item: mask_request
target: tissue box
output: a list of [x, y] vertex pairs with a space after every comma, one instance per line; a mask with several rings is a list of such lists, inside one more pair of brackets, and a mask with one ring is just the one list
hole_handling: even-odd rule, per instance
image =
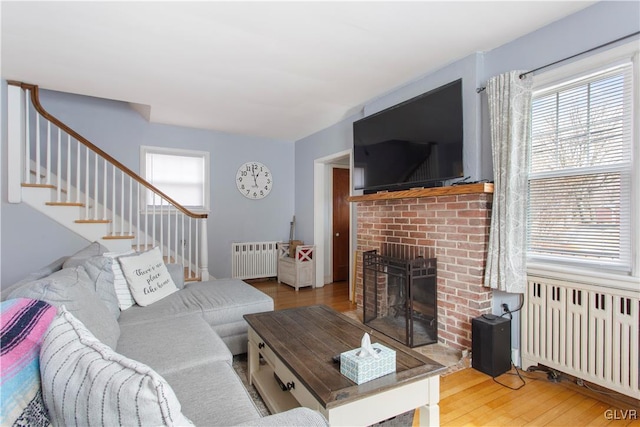
[[360, 348], [341, 353], [340, 358], [340, 373], [358, 384], [363, 383], [396, 371], [396, 352], [378, 343], [373, 343], [372, 348], [380, 350], [377, 358], [371, 356], [363, 357], [359, 357], [356, 355], [360, 350]]

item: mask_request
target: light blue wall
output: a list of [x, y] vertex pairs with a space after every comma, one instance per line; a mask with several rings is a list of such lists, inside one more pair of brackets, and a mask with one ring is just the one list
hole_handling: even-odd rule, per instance
[[7, 181], [7, 125], [7, 87], [6, 80], [1, 80], [0, 110], [2, 151], [2, 200], [0, 210], [0, 286], [8, 286], [23, 277], [25, 273], [30, 272], [55, 260], [66, 254], [71, 254], [85, 246], [88, 242], [37, 211], [24, 204], [8, 204]]
[[493, 179], [488, 120], [485, 95], [476, 94], [475, 89], [483, 85], [489, 77], [513, 69], [529, 70], [585, 50], [603, 43], [637, 31], [640, 26], [640, 2], [607, 2], [599, 3], [502, 46], [489, 52], [473, 54], [369, 101], [362, 106], [360, 114], [355, 114], [328, 128], [297, 141], [295, 145], [296, 183], [296, 216], [298, 236], [308, 242], [313, 242], [313, 164], [316, 159], [352, 148], [352, 125], [354, 121], [459, 78], [463, 78], [464, 153], [465, 175], [471, 176], [471, 180]]
[[[463, 77], [464, 155], [465, 175], [470, 175], [472, 180], [493, 179], [488, 117], [486, 110], [486, 94], [476, 95], [475, 88], [483, 85], [489, 77], [514, 69], [525, 70], [533, 69], [638, 31], [640, 27], [640, 2], [608, 2], [601, 2], [493, 50], [489, 52], [473, 54], [369, 101], [361, 108], [362, 114], [351, 116], [332, 126], [296, 142], [295, 152], [296, 168], [296, 219], [299, 224], [298, 230], [305, 242], [313, 242], [313, 164], [315, 159], [352, 148], [352, 122], [458, 78]], [[507, 303], [512, 311], [519, 306], [519, 295], [494, 292], [494, 313], [501, 314], [501, 303]], [[519, 316], [515, 314], [512, 338], [514, 348], [519, 348]]]
[[[231, 273], [231, 243], [241, 241], [267, 241], [288, 239], [289, 225], [294, 209], [293, 143], [288, 142], [228, 134], [205, 130], [149, 123], [126, 103], [65, 93], [41, 90], [41, 103], [45, 109], [135, 172], [139, 172], [140, 145], [183, 148], [210, 152], [211, 170], [211, 210], [208, 221], [209, 271], [215, 277], [229, 277]], [[55, 240], [42, 239], [42, 235], [49, 235], [59, 227], [40, 215], [29, 211], [28, 207], [21, 205], [8, 205], [4, 196], [2, 206], [2, 282], [6, 284], [62, 255], [67, 254], [87, 243], [72, 233], [61, 230], [54, 234]], [[235, 177], [238, 167], [246, 161], [258, 161], [268, 166], [273, 173], [274, 187], [270, 194], [262, 200], [248, 200], [236, 190]], [[7, 239], [7, 235], [22, 239], [24, 245], [42, 244], [43, 248], [34, 254], [27, 250], [8, 252], [12, 245]], [[7, 144], [3, 138], [3, 152]], [[25, 217], [29, 222], [20, 222]]]

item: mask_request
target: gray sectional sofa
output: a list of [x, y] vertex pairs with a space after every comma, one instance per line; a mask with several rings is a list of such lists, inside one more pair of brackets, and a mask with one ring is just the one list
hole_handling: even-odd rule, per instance
[[[165, 425], [181, 425], [190, 421], [199, 426], [259, 425], [266, 426], [301, 426], [326, 425], [326, 420], [317, 412], [303, 408], [265, 417], [261, 416], [232, 366], [233, 355], [245, 354], [247, 347], [247, 325], [243, 318], [244, 314], [273, 310], [273, 299], [240, 280], [222, 279], [184, 284], [181, 266], [169, 266], [169, 271], [179, 291], [147, 306], [135, 305], [123, 311], [114, 306], [109, 283], [113, 284], [113, 276], [109, 276], [109, 258], [101, 256], [105, 249], [94, 243], [74, 256], [62, 258], [2, 291], [2, 300], [25, 298], [44, 301], [56, 307], [58, 314], [49, 329], [56, 325], [57, 333], [63, 330], [75, 332], [82, 339], [63, 345], [51, 330], [45, 334], [40, 356], [43, 402], [49, 413], [49, 419], [55, 425], [68, 423], [68, 418], [51, 414], [57, 410], [53, 407], [70, 395], [66, 390], [75, 386], [73, 377], [77, 376], [84, 383], [88, 374], [79, 373], [85, 366], [71, 354], [65, 356], [55, 372], [50, 372], [57, 363], [54, 358], [65, 352], [76, 354], [89, 351], [112, 364], [117, 363], [121, 371], [127, 369], [134, 374], [142, 373], [151, 383], [153, 393], [163, 387], [172, 389], [179, 404], [167, 404], [175, 413]], [[99, 407], [83, 409], [88, 422], [98, 421], [104, 424], [111, 412], [118, 411], [117, 425], [148, 424], [139, 418], [144, 411], [137, 407], [133, 410], [138, 420], [126, 419], [126, 410], [111, 408], [103, 396]], [[73, 404], [79, 407], [78, 401], [83, 389], [79, 387]], [[66, 372], [64, 387], [50, 384], [60, 384], [62, 372]], [[185, 418], [175, 417], [176, 408], [181, 411]], [[63, 401], [64, 411], [69, 411], [70, 405]], [[126, 405], [123, 398], [119, 395], [118, 404]], [[84, 424], [77, 414], [75, 423]]]

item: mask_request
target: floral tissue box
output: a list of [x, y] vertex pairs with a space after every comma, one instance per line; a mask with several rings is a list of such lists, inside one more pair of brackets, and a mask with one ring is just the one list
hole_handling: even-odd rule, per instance
[[360, 348], [341, 353], [340, 358], [340, 373], [356, 383], [361, 384], [396, 371], [396, 352], [378, 343], [370, 344], [378, 354], [378, 358], [368, 355], [364, 357], [359, 356]]

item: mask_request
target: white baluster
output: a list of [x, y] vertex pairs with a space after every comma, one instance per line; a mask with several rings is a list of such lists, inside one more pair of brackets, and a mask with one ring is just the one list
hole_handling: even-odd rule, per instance
[[145, 226], [145, 250], [148, 246], [148, 240], [149, 234], [148, 227], [149, 221], [148, 210], [149, 202], [148, 198], [149, 194], [149, 190], [145, 188], [144, 210], [145, 214], [144, 216]]
[[137, 250], [141, 249], [140, 248], [141, 238], [140, 236], [141, 234], [140, 211], [140, 204], [141, 200], [140, 195], [140, 190], [141, 184], [138, 182], [136, 182], [137, 189], [136, 206], [136, 230], [137, 228], [136, 234]]
[[70, 173], [71, 167], [71, 136], [67, 134], [66, 164], [66, 190], [67, 190], [65, 198], [65, 202], [71, 202], [71, 196], [70, 192], [71, 184], [71, 171]]
[[98, 154], [99, 153], [95, 152], [94, 161], [94, 189], [92, 197], [94, 201], [93, 212], [93, 219], [98, 221], [98, 206], [97, 206], [99, 199], [99, 189], [98, 184], [99, 178], [98, 180], [99, 160]]
[[108, 169], [109, 163], [105, 157], [104, 162], [103, 178], [102, 187], [103, 195], [102, 202], [103, 206], [102, 213], [102, 220], [108, 220], [107, 211], [107, 195], [108, 191], [107, 190], [108, 186], [107, 181], [108, 183]]
[[180, 248], [181, 252], [181, 257], [183, 268], [185, 265], [185, 230], [184, 219], [185, 215], [183, 214], [182, 213], [180, 217], [181, 221], [181, 234], [182, 236]]
[[120, 196], [121, 194], [120, 201], [121, 204], [120, 209], [120, 236], [124, 235], [124, 211], [125, 207], [124, 200], [124, 185], [125, 175], [123, 171], [121, 171], [121, 183]]
[[80, 203], [81, 199], [80, 198], [80, 190], [81, 168], [81, 146], [79, 141], [76, 141], [77, 148], [76, 155], [76, 186], [75, 184], [76, 190], [76, 203]]
[[117, 228], [116, 219], [116, 182], [116, 178], [117, 168], [113, 165], [112, 182], [111, 191], [112, 195], [111, 208], [111, 231], [112, 235], [116, 235], [116, 226]]
[[153, 192], [152, 201], [152, 240], [152, 245], [156, 246], [156, 196], [155, 192]]
[[172, 206], [168, 201], [167, 203], [167, 246], [166, 244], [167, 252], [167, 256], [170, 257], [171, 253], [171, 211]]
[[85, 183], [84, 187], [85, 197], [84, 196], [85, 202], [85, 214], [84, 219], [89, 219], [89, 205], [90, 207], [89, 198], [89, 182], [90, 170], [89, 165], [90, 159], [90, 155], [88, 147], [85, 147]]
[[199, 254], [199, 242], [200, 238], [199, 229], [199, 220], [195, 218], [195, 270], [195, 274], [197, 278], [199, 271], [199, 259], [200, 261]]
[[160, 250], [164, 255], [164, 198], [160, 196], [160, 217], [159, 215], [160, 221]]
[[178, 257], [179, 259], [178, 244], [178, 213], [183, 214], [176, 209], [175, 212], [175, 226], [174, 231], [175, 229], [174, 242], [174, 253], [177, 263]]
[[[191, 266], [193, 261], [192, 254], [192, 248], [193, 244], [194, 243], [190, 242], [189, 247], [189, 256], [188, 260], [189, 272], [189, 276], [191, 279], [192, 275]], [[192, 231], [192, 218], [190, 217], [188, 218], [189, 224], [189, 236], [191, 240], [193, 238]]]
[[61, 202], [61, 185], [62, 180], [61, 163], [62, 154], [61, 149], [61, 130], [62, 129], [58, 128], [57, 149], [57, 162], [56, 177], [57, 175], [56, 184], [56, 198], [57, 202]]
[[36, 130], [35, 128], [36, 136], [36, 151], [35, 155], [36, 157], [35, 174], [36, 184], [41, 184], [40, 171], [40, 116], [36, 112]]
[[129, 212], [128, 216], [129, 230], [129, 235], [132, 236], [133, 234], [133, 222], [132, 218], [133, 200], [133, 178], [129, 176]]
[[47, 139], [46, 146], [45, 161], [46, 165], [45, 176], [45, 183], [48, 185], [52, 184], [50, 179], [51, 175], [51, 122], [47, 120]]
[[25, 170], [25, 174], [24, 183], [31, 183], [30, 168], [31, 157], [30, 136], [30, 103], [29, 90], [25, 90], [25, 162], [24, 166]]

